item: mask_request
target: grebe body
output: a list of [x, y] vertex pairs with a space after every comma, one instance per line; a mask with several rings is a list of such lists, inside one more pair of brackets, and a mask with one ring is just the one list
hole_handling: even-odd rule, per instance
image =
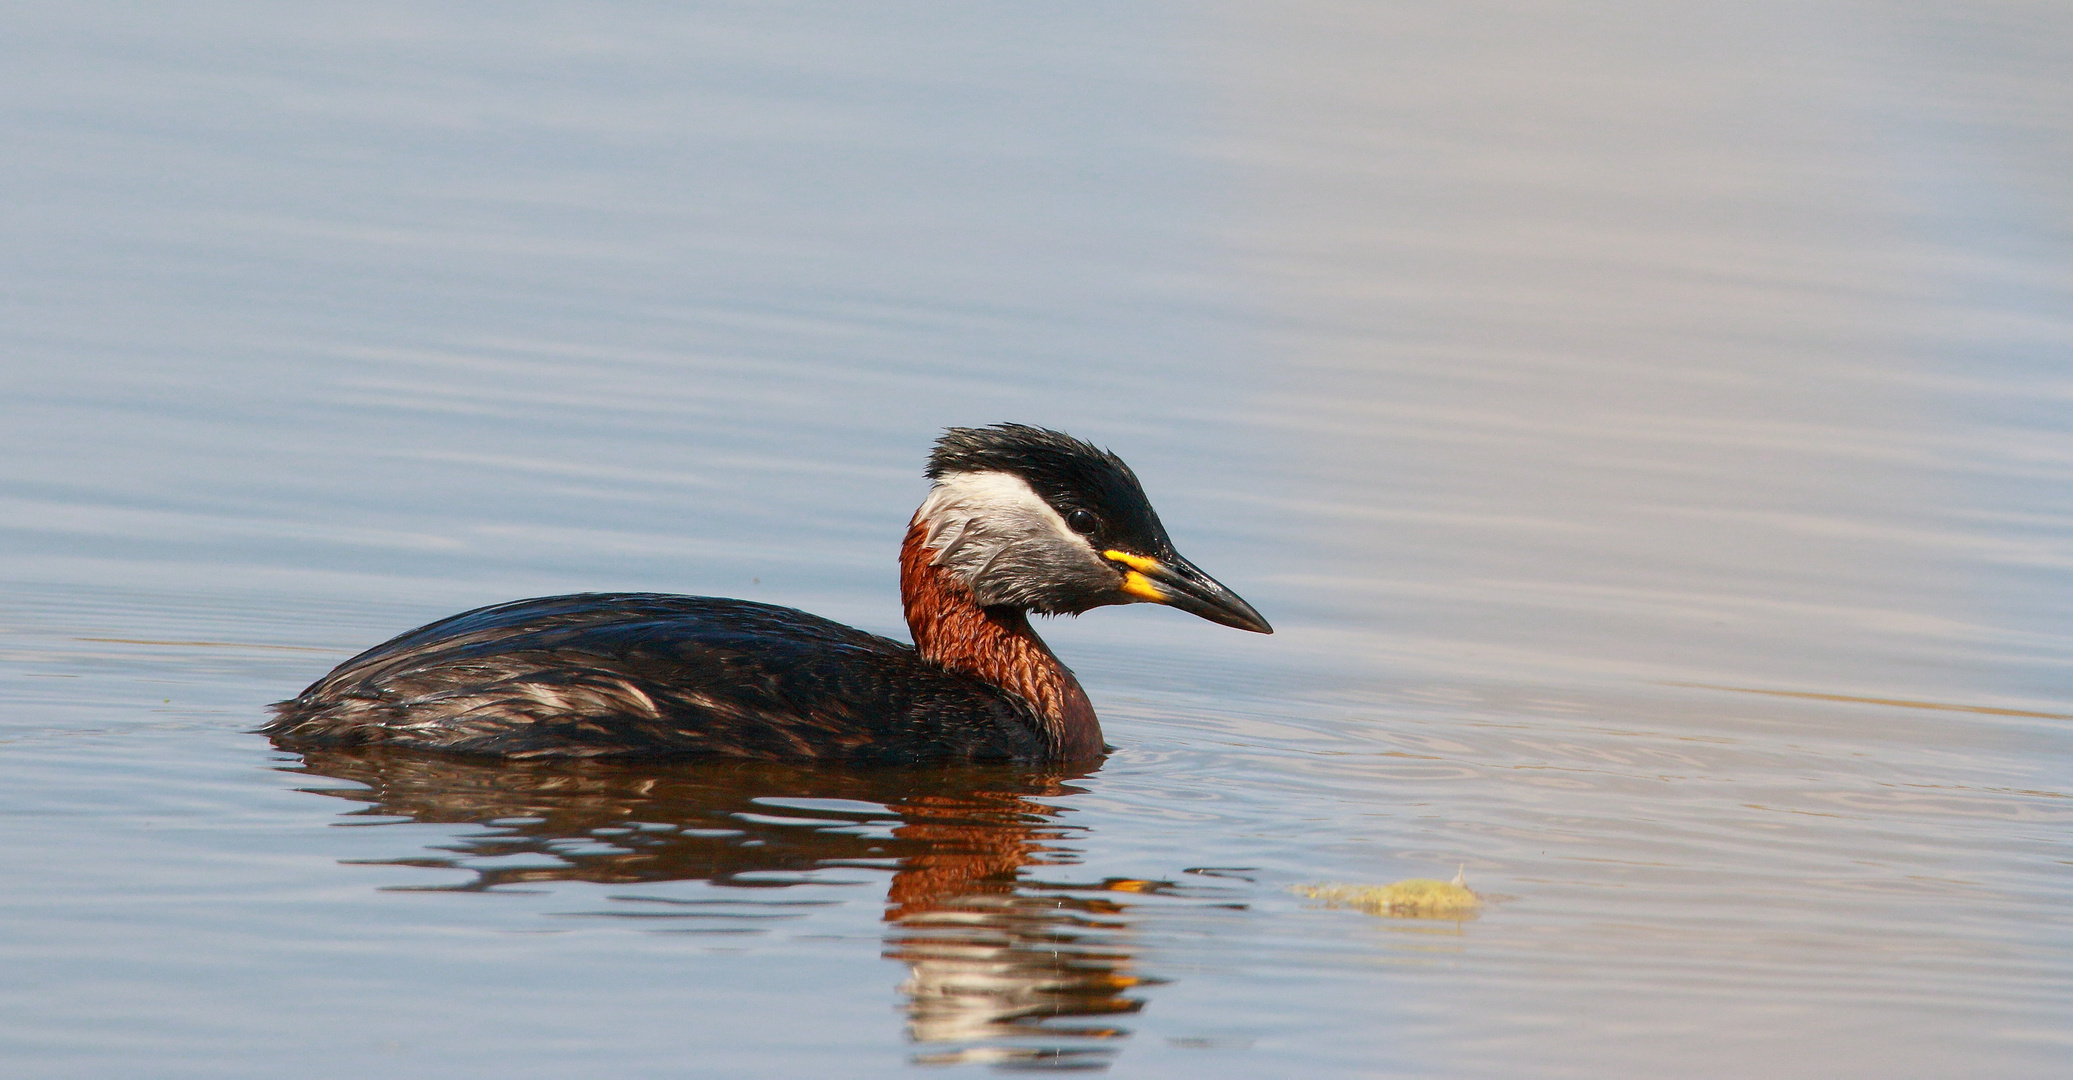
[[1106, 750], [1093, 707], [1077, 681], [1034, 632], [1027, 613], [1072, 614], [1117, 603], [1161, 602], [1243, 630], [1272, 631], [1251, 607], [1175, 552], [1133, 473], [1117, 457], [1054, 431], [1008, 424], [978, 429], [951, 428], [938, 442], [927, 471], [934, 487], [910, 523], [901, 553], [901, 587], [912, 647], [793, 609], [739, 600], [654, 594], [585, 594], [524, 600], [482, 608], [425, 625], [352, 658], [287, 702], [263, 731], [285, 748], [376, 744], [517, 758], [660, 754], [893, 762], [938, 760], [1071, 761], [1097, 758]]
[[429, 624], [349, 660], [286, 708], [279, 729], [294, 715], [293, 740], [305, 744], [380, 742], [511, 757], [654, 753], [898, 761], [937, 758], [1048, 760], [1057, 753], [1041, 739], [1039, 717], [1018, 698], [969, 676], [928, 664], [907, 645], [793, 609], [739, 600], [654, 594], [581, 594], [516, 601], [471, 611]]

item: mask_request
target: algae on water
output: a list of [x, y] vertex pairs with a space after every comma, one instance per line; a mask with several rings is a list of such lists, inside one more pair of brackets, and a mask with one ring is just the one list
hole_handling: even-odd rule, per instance
[[1325, 884], [1291, 886], [1292, 892], [1325, 902], [1328, 906], [1359, 909], [1374, 914], [1398, 917], [1462, 919], [1476, 916], [1482, 902], [1478, 894], [1466, 887], [1459, 875], [1453, 882], [1424, 879], [1409, 879], [1385, 885]]

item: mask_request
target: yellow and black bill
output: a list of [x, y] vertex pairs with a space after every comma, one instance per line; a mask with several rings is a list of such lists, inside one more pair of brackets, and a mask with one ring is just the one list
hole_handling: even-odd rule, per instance
[[1125, 571], [1120, 590], [1132, 600], [1168, 605], [1220, 624], [1263, 634], [1272, 634], [1272, 627], [1251, 605], [1183, 557], [1172, 552], [1159, 559], [1112, 549], [1102, 555]]

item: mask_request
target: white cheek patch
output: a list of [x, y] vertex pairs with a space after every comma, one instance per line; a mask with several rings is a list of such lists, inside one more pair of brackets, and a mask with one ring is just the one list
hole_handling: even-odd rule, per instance
[[933, 552], [931, 564], [947, 567], [972, 589], [982, 604], [1027, 602], [1042, 583], [1031, 578], [1046, 563], [1055, 574], [1060, 557], [1100, 567], [1101, 559], [1087, 538], [1071, 530], [1061, 516], [1020, 477], [1004, 471], [953, 473], [939, 479], [915, 515], [927, 528], [923, 545]]
[[917, 514], [930, 528], [924, 545], [936, 552], [935, 565], [966, 561], [957, 557], [968, 546], [995, 547], [1001, 541], [1021, 538], [1060, 541], [1093, 550], [1085, 538], [1072, 531], [1062, 518], [1020, 477], [1004, 471], [953, 473], [938, 480]]

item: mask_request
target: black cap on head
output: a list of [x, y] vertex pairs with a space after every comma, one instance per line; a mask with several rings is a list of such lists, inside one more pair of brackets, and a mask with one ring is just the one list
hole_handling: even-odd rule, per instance
[[1003, 472], [1019, 476], [1062, 517], [1080, 509], [1093, 513], [1097, 527], [1090, 537], [1097, 545], [1152, 555], [1171, 554], [1172, 544], [1132, 470], [1118, 456], [1060, 432], [1022, 424], [1002, 423], [982, 428], [950, 428], [937, 440], [925, 473], [932, 481], [960, 472]]

